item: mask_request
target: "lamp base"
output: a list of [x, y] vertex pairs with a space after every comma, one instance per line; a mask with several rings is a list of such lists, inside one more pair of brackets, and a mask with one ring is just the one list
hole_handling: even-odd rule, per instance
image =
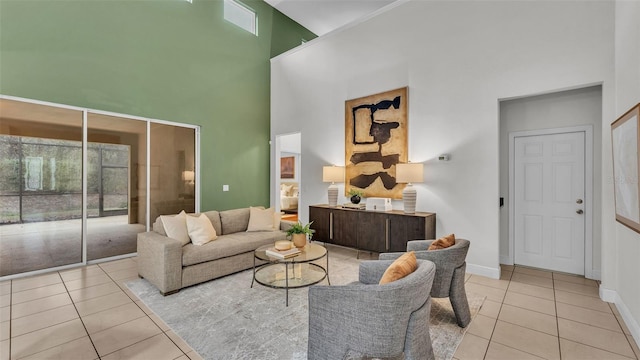
[[417, 194], [415, 189], [411, 186], [407, 186], [403, 191], [403, 197], [404, 213], [411, 214], [415, 213], [416, 202]]
[[336, 207], [337, 205], [338, 191], [338, 187], [334, 184], [333, 184], [329, 186], [328, 191], [328, 205], [331, 207]]

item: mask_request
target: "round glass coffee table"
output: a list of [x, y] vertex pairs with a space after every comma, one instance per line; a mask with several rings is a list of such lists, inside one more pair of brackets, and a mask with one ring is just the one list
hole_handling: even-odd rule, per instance
[[[313, 243], [307, 243], [306, 247], [301, 248], [301, 253], [293, 257], [283, 259], [267, 255], [266, 250], [273, 247], [273, 244], [262, 246], [255, 250], [254, 255], [252, 288], [255, 282], [268, 287], [285, 289], [286, 306], [288, 306], [288, 293], [289, 289], [305, 287], [313, 285], [322, 281], [326, 278], [330, 286], [329, 273], [329, 259], [327, 249], [323, 246]], [[325, 258], [325, 266], [313, 262]], [[256, 260], [266, 261], [266, 263], [256, 265]]]

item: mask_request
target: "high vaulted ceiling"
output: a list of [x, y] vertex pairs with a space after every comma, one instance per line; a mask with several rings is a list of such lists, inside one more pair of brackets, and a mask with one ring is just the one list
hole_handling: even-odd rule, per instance
[[264, 0], [269, 4], [281, 12], [316, 34], [316, 35], [321, 36], [325, 34], [368, 15], [397, 0]]

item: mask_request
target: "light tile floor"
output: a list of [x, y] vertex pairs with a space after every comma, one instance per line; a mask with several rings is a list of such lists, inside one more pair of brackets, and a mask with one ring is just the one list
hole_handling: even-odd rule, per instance
[[466, 285], [467, 292], [473, 292], [487, 297], [478, 315], [474, 318], [454, 356], [457, 360], [478, 359], [556, 359], [571, 360], [596, 359], [600, 360], [617, 359], [640, 359], [640, 351], [614, 304], [601, 301], [598, 296], [598, 282], [582, 277], [518, 266], [502, 266], [502, 275], [500, 280], [467, 274]]
[[[122, 283], [137, 278], [137, 266], [135, 257], [110, 262], [0, 283], [0, 360], [11, 359], [177, 359], [184, 360], [201, 358], [126, 288]], [[455, 355], [458, 360], [481, 359], [640, 359], [640, 352], [614, 305], [603, 302], [598, 298], [597, 282], [585, 278], [520, 267], [504, 266], [502, 279], [496, 280], [474, 275], [467, 275], [467, 291], [487, 296], [484, 305], [471, 324]]]

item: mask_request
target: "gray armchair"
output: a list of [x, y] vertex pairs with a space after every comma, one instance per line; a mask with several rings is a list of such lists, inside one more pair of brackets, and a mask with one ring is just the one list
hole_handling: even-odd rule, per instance
[[429, 333], [429, 321], [431, 302], [429, 294], [436, 270], [432, 261], [418, 260], [418, 269], [404, 278], [384, 285], [377, 285], [383, 274], [392, 261], [373, 260], [360, 262], [359, 281], [341, 286], [313, 286], [309, 288], [309, 320], [308, 359], [360, 359], [366, 357], [410, 359], [435, 359]]
[[[448, 248], [437, 250], [426, 251], [434, 240], [419, 240], [409, 241], [407, 245], [407, 251], [415, 251], [417, 259], [429, 260], [435, 263], [436, 267], [436, 272], [431, 291], [431, 297], [436, 298], [449, 298], [456, 317], [457, 323], [460, 327], [466, 327], [471, 320], [471, 316], [464, 286], [466, 265], [465, 259], [469, 248], [470, 242], [464, 239], [456, 239], [455, 244]], [[404, 253], [384, 253], [379, 255], [379, 260], [391, 260], [396, 258]]]

